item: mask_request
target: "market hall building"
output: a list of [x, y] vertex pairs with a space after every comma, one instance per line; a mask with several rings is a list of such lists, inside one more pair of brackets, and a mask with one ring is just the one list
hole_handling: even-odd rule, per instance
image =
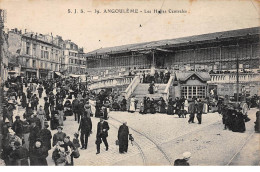
[[153, 65], [157, 68], [163, 68], [170, 67], [176, 70], [203, 70], [207, 71], [214, 70], [236, 70], [236, 60], [238, 57], [239, 63], [239, 67], [242, 69], [255, 70], [259, 69], [259, 56], [260, 52], [259, 39], [259, 27], [249, 28], [229, 31], [212, 33], [186, 37], [180, 38], [157, 41], [134, 44], [125, 45], [113, 47], [103, 48], [85, 54], [87, 61], [87, 69], [90, 70], [97, 68], [103, 68], [104, 69], [125, 67], [138, 68], [149, 68]]
[[[215, 89], [220, 95], [224, 95], [228, 94], [232, 97], [236, 92], [236, 77], [237, 61], [240, 73], [240, 90], [247, 90], [250, 95], [259, 94], [259, 69], [260, 64], [259, 27], [250, 28], [212, 33], [186, 37], [180, 38], [157, 41], [103, 48], [85, 54], [87, 62], [87, 67], [86, 71], [91, 75], [107, 76], [111, 73], [117, 75], [129, 70], [148, 71], [153, 65], [157, 71], [166, 69], [177, 72], [186, 72], [185, 76], [180, 75], [175, 78], [181, 83], [182, 77], [189, 80], [194, 77], [186, 77], [191, 75], [193, 71], [204, 86], [199, 84], [195, 85], [189, 84], [189, 86], [179, 85], [178, 91], [172, 88], [172, 96], [175, 97], [174, 95], [192, 97], [201, 94], [203, 98], [208, 96], [210, 90]], [[201, 80], [200, 72], [208, 72], [210, 75]], [[177, 88], [174, 84], [173, 87]]]

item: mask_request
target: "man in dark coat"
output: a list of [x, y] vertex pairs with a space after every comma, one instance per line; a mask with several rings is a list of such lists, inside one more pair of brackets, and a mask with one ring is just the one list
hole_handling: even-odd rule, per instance
[[14, 144], [14, 149], [10, 154], [10, 159], [11, 157], [14, 161], [16, 163], [12, 165], [19, 166], [27, 166], [29, 165], [28, 161], [29, 155], [29, 153], [27, 149], [21, 146], [20, 142], [16, 141]]
[[42, 140], [42, 144], [46, 149], [50, 150], [51, 148], [51, 143], [52, 135], [50, 131], [49, 129], [48, 131], [48, 128], [49, 126], [47, 122], [46, 124], [45, 122], [44, 127], [41, 131], [40, 129], [39, 135], [41, 142]]
[[45, 103], [44, 104], [44, 109], [46, 116], [47, 121], [51, 120], [50, 119], [50, 110], [49, 112], [50, 102], [49, 104], [48, 99], [46, 96], [44, 99]]
[[202, 120], [203, 106], [203, 104], [199, 98], [197, 106], [197, 116], [198, 124], [201, 124]]
[[96, 144], [97, 146], [97, 153], [95, 154], [99, 154], [100, 152], [100, 145], [102, 142], [103, 141], [106, 147], [106, 152], [108, 149], [108, 145], [107, 140], [109, 127], [108, 123], [101, 118], [100, 117], [100, 121], [97, 126]]
[[120, 126], [118, 132], [119, 148], [119, 153], [126, 153], [128, 149], [128, 143], [129, 129], [126, 122], [124, 122], [123, 125]]
[[79, 115], [79, 103], [80, 103], [77, 97], [72, 101], [72, 109], [74, 114], [74, 118], [76, 122], [78, 120], [79, 121], [78, 117]]
[[22, 138], [23, 136], [23, 123], [20, 119], [20, 116], [16, 116], [15, 119], [16, 119], [12, 126], [12, 129], [18, 137]]
[[53, 147], [60, 141], [63, 141], [66, 136], [66, 135], [63, 131], [62, 133], [63, 128], [60, 126], [58, 127], [57, 128], [58, 132], [55, 134], [54, 133], [53, 140], [53, 145], [52, 143]]
[[189, 114], [190, 112], [190, 117], [188, 121], [188, 123], [194, 123], [194, 119], [196, 111], [195, 102], [194, 98], [190, 103], [188, 109]]
[[42, 85], [41, 84], [38, 88], [39, 99], [40, 98], [42, 97], [43, 89]]
[[85, 100], [81, 99], [78, 107], [79, 111], [78, 112], [78, 123], [80, 123], [80, 119], [83, 115], [85, 110], [84, 107], [84, 101]]
[[83, 115], [82, 120], [81, 118], [80, 124], [78, 130], [79, 131], [81, 131], [80, 139], [82, 147], [81, 149], [87, 149], [88, 142], [88, 138], [92, 132], [92, 122], [90, 117], [87, 117], [87, 115]]
[[26, 96], [24, 92], [22, 92], [22, 95], [21, 104], [23, 108], [26, 108], [27, 104]]
[[127, 110], [127, 106], [126, 108], [127, 104], [127, 99], [126, 101], [125, 96], [123, 96], [123, 98], [121, 102], [121, 111], [126, 111]]
[[29, 148], [30, 152], [33, 146], [34, 146], [36, 141], [39, 137], [39, 133], [40, 129], [36, 124], [37, 123], [33, 121], [31, 124], [29, 139]]
[[254, 122], [255, 124], [254, 129], [255, 127], [255, 132], [259, 133], [260, 131], [260, 111], [257, 111], [256, 114], [256, 121]]

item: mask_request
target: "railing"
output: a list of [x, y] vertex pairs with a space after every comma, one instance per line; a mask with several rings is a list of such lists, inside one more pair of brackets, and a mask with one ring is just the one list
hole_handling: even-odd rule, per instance
[[118, 86], [127, 85], [131, 83], [133, 79], [133, 77], [131, 76], [123, 76], [121, 77], [116, 77], [103, 79], [91, 82], [90, 84], [89, 82], [89, 86], [90, 90], [100, 89], [110, 87], [114, 87]]
[[172, 84], [174, 80], [174, 76], [172, 74], [169, 79], [165, 89], [163, 93], [162, 92], [164, 100], [167, 101], [168, 101], [169, 96], [170, 92], [169, 94], [170, 90], [170, 87]]
[[128, 99], [134, 91], [136, 87], [140, 82], [140, 76], [135, 76], [131, 83], [123, 93], [122, 91], [122, 95], [125, 96], [126, 99]]
[[[210, 74], [211, 78], [211, 81], [207, 82], [210, 83], [236, 83], [237, 79], [237, 77], [236, 73], [231, 73], [233, 74]], [[240, 83], [247, 82], [260, 82], [260, 74], [252, 73], [239, 73], [239, 81]]]

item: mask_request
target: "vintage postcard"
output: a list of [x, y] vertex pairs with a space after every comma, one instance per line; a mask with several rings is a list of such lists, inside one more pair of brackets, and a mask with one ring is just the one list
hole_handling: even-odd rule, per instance
[[259, 41], [260, 28], [259, 17], [260, 1], [254, 0], [104, 0], [0, 0], [0, 69], [1, 73], [0, 84], [0, 166], [7, 166], [260, 166], [260, 161], [260, 47]]

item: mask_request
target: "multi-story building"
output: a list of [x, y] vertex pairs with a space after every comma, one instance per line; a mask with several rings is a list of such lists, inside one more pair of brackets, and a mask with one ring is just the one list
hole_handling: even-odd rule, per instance
[[62, 55], [62, 49], [61, 45], [62, 45], [61, 37], [57, 36], [56, 38], [51, 35], [44, 35], [31, 32], [29, 33], [27, 32], [23, 34], [15, 29], [14, 29], [9, 32], [9, 42], [10, 48], [8, 49], [12, 52], [15, 52], [19, 54], [18, 61], [21, 65], [21, 74], [28, 77], [47, 78], [52, 78], [54, 73], [55, 72], [59, 72], [61, 67]]
[[4, 11], [2, 10], [0, 10], [0, 60], [1, 64], [0, 71], [0, 83], [5, 83], [3, 82], [7, 80], [8, 72], [8, 63], [9, 55], [8, 48], [7, 35], [4, 31]]
[[86, 63], [85, 58], [83, 55], [83, 48], [79, 48], [77, 44], [76, 44], [70, 40], [65, 40], [63, 45], [63, 49], [64, 61], [62, 62], [62, 66], [66, 73], [75, 74], [85, 74], [85, 67]]

